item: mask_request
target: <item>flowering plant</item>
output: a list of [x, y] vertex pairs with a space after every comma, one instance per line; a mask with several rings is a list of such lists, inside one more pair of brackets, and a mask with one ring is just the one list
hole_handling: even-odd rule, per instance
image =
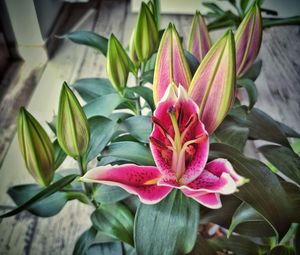
[[[71, 32], [65, 36], [74, 42], [97, 48], [106, 58], [108, 79], [100, 78], [83, 79], [70, 86], [65, 82], [62, 87], [56, 120], [49, 124], [55, 137], [53, 142], [40, 124], [25, 108], [21, 108], [18, 119], [18, 136], [20, 147], [27, 169], [37, 183], [12, 187], [8, 192], [18, 207], [2, 215], [1, 218], [8, 217], [25, 210], [42, 217], [50, 217], [59, 212], [69, 200], [75, 199], [95, 208], [91, 218], [92, 226], [79, 237], [74, 249], [74, 254], [91, 254], [97, 250], [105, 254], [289, 254], [297, 252], [299, 247], [291, 242], [299, 240], [299, 213], [300, 189], [299, 158], [292, 148], [289, 138], [300, 137], [298, 133], [254, 107], [257, 95], [254, 81], [259, 74], [261, 62], [256, 62], [262, 39], [262, 21], [260, 5], [256, 3], [249, 7], [236, 31], [229, 30], [213, 45], [204, 19], [198, 11], [194, 16], [186, 51], [183, 46], [182, 39], [173, 24], [161, 30], [159, 20], [160, 15], [157, 1], [142, 4], [131, 38], [128, 53], [114, 34], [108, 38], [86, 31]], [[243, 151], [247, 141], [257, 139], [270, 143], [258, 148], [266, 159], [265, 163], [245, 156]], [[78, 169], [67, 173], [60, 167], [68, 155], [78, 162]], [[243, 87], [248, 92], [248, 104], [240, 93]], [[136, 86], [129, 86], [132, 77], [136, 78]]]

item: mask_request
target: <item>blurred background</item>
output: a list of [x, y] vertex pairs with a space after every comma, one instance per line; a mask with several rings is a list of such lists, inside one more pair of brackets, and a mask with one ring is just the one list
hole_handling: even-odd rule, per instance
[[[82, 30], [92, 31], [106, 37], [113, 32], [127, 47], [140, 6], [141, 0], [68, 0], [0, 0], [0, 205], [0, 211], [11, 207], [12, 202], [6, 194], [7, 188], [13, 185], [33, 182], [27, 173], [20, 153], [15, 135], [17, 114], [20, 106], [25, 106], [48, 129], [46, 122], [51, 120], [58, 107], [58, 98], [63, 80], [71, 84], [79, 78], [94, 77], [106, 77], [105, 58], [95, 50], [72, 42], [59, 36], [71, 31]], [[284, 122], [300, 133], [300, 26], [281, 26], [264, 30], [263, 43], [259, 58], [263, 59], [263, 70], [257, 82], [259, 93], [258, 106], [276, 119]], [[89, 224], [88, 214], [90, 210], [74, 201], [69, 203], [56, 218], [40, 219], [25, 212], [13, 218], [6, 219], [0, 222], [0, 254], [70, 254], [77, 238]], [[185, 44], [189, 33], [193, 15], [198, 8], [203, 15], [211, 11], [203, 4], [204, 0], [161, 0], [161, 26], [165, 27], [170, 22], [174, 23]], [[287, 17], [300, 15], [300, 0], [265, 0], [263, 8], [277, 10], [277, 17]], [[235, 11], [228, 1], [217, 0], [212, 2], [225, 9]], [[222, 30], [216, 30], [210, 33], [214, 42], [222, 33]], [[265, 17], [274, 15], [266, 12]]]

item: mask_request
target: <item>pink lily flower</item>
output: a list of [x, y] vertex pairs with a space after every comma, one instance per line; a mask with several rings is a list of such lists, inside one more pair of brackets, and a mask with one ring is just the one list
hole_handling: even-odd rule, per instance
[[86, 182], [94, 182], [109, 185], [118, 186], [124, 189], [129, 193], [137, 195], [142, 202], [148, 204], [153, 204], [157, 203], [167, 196], [174, 188], [179, 189], [187, 196], [192, 198], [201, 204], [214, 209], [221, 207], [220, 194], [232, 194], [238, 189], [236, 188], [244, 183], [244, 178], [237, 174], [229, 162], [224, 159], [217, 159], [207, 163], [208, 158], [209, 144], [208, 134], [205, 129], [203, 123], [198, 119], [199, 107], [187, 94], [184, 88], [180, 86], [177, 88], [171, 83], [164, 96], [158, 104], [156, 109], [152, 118], [154, 126], [150, 139], [150, 146], [156, 167], [148, 166], [140, 166], [132, 164], [128, 164], [117, 166], [110, 166], [98, 167], [87, 172], [81, 179]]

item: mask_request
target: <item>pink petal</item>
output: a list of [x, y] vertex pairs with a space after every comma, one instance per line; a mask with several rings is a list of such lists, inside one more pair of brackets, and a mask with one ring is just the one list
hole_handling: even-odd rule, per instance
[[222, 207], [221, 201], [220, 199], [220, 195], [215, 193], [197, 194], [189, 195], [191, 194], [186, 194], [186, 192], [184, 189], [183, 192], [186, 196], [190, 197], [201, 204], [209, 208], [214, 209], [218, 209]]
[[201, 14], [197, 11], [194, 17], [193, 21], [189, 38], [188, 47], [189, 52], [191, 52], [198, 60], [200, 64], [201, 62], [211, 46], [211, 42], [209, 34], [206, 26], [205, 21]]
[[204, 123], [206, 131], [211, 135], [223, 120], [227, 113], [234, 97], [235, 83], [235, 52], [233, 35], [231, 31], [228, 31], [209, 51], [201, 63], [194, 76], [191, 82], [188, 93], [191, 97], [199, 106], [199, 114], [200, 120]]
[[180, 41], [179, 36], [174, 26], [170, 24], [166, 30], [161, 40], [157, 55], [154, 74], [153, 83], [153, 94], [154, 100], [156, 104], [160, 101], [168, 87], [170, 83], [174, 82], [177, 87], [180, 83], [186, 90], [188, 88], [191, 78], [191, 74], [186, 60], [184, 55], [182, 46]]
[[258, 54], [260, 47], [262, 39], [262, 20], [260, 10], [258, 5], [254, 5], [248, 12], [238, 28], [236, 32], [235, 38], [236, 44], [236, 56], [237, 76], [242, 76], [251, 66], [255, 60]]
[[222, 158], [218, 158], [208, 163], [205, 168], [207, 170], [213, 174], [217, 176], [221, 176], [223, 172], [224, 173], [228, 173], [230, 176], [234, 181], [236, 185], [236, 186], [240, 186], [244, 184], [245, 182], [245, 178], [236, 173], [231, 164], [228, 160]]
[[126, 164], [119, 166], [110, 166], [98, 167], [91, 170], [86, 173], [81, 179], [82, 181], [87, 182], [91, 182], [100, 183], [112, 186], [118, 186], [122, 188], [128, 192], [132, 194], [138, 195], [142, 203], [149, 204], [153, 204], [157, 203], [167, 196], [172, 189], [171, 187], [156, 186], [158, 185], [156, 184], [162, 175], [160, 173], [156, 167], [146, 166], [139, 166], [131, 164]]

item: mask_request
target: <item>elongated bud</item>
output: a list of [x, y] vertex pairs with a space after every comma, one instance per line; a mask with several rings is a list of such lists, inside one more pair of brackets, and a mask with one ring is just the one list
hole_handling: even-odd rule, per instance
[[77, 159], [79, 156], [83, 156], [86, 152], [88, 148], [90, 137], [90, 133], [88, 124], [87, 119], [80, 104], [75, 96], [72, 91], [64, 81], [61, 92], [60, 97], [59, 107], [57, 119], [57, 138], [60, 145], [63, 150], [70, 156]]
[[153, 14], [149, 8], [148, 5], [143, 2], [142, 1], [141, 9], [138, 18], [136, 26], [134, 30], [134, 37], [133, 39], [135, 47], [136, 54], [140, 62], [143, 62], [149, 58], [156, 50], [158, 45], [159, 37]]
[[196, 72], [191, 82], [188, 93], [199, 106], [199, 115], [200, 119], [204, 124], [207, 131], [211, 134], [219, 125], [223, 120], [229, 109], [234, 96], [236, 76], [235, 75], [235, 47], [233, 33], [229, 30], [224, 36], [215, 43], [204, 58]]
[[211, 46], [211, 41], [206, 25], [205, 21], [201, 14], [197, 11], [193, 19], [190, 33], [188, 43], [188, 50], [191, 54], [192, 53], [198, 60], [200, 64], [201, 62]]
[[111, 33], [110, 39], [109, 37], [107, 56], [107, 72], [108, 76], [114, 87], [121, 95], [123, 91], [123, 90], [126, 86], [127, 81], [129, 72], [131, 71], [136, 74], [135, 66], [134, 66], [123, 47], [116, 37], [112, 34]]
[[185, 57], [180, 39], [178, 34], [175, 28], [171, 23], [165, 31], [161, 40], [157, 55], [154, 73], [153, 84], [153, 94], [154, 100], [156, 104], [160, 101], [164, 94], [170, 83], [174, 82], [178, 88], [180, 83], [187, 91], [191, 79], [191, 75], [190, 70]]
[[258, 54], [261, 45], [262, 37], [262, 21], [260, 9], [257, 4], [250, 9], [239, 26], [236, 32], [235, 38], [236, 46], [236, 58], [237, 72], [237, 76], [240, 77], [249, 69], [255, 60]]
[[139, 67], [140, 66], [140, 62], [137, 55], [135, 45], [135, 30], [133, 30], [130, 40], [129, 47], [130, 56], [132, 61], [136, 67]]
[[148, 1], [147, 4], [148, 7], [152, 14], [153, 15], [154, 15], [155, 9], [154, 5], [152, 1]]
[[38, 183], [43, 186], [46, 186], [50, 184], [53, 178], [54, 174], [54, 151], [53, 146], [46, 132], [38, 122], [23, 106], [20, 110], [18, 118], [18, 123], [17, 127], [19, 144], [26, 166], [29, 172], [36, 181]]

